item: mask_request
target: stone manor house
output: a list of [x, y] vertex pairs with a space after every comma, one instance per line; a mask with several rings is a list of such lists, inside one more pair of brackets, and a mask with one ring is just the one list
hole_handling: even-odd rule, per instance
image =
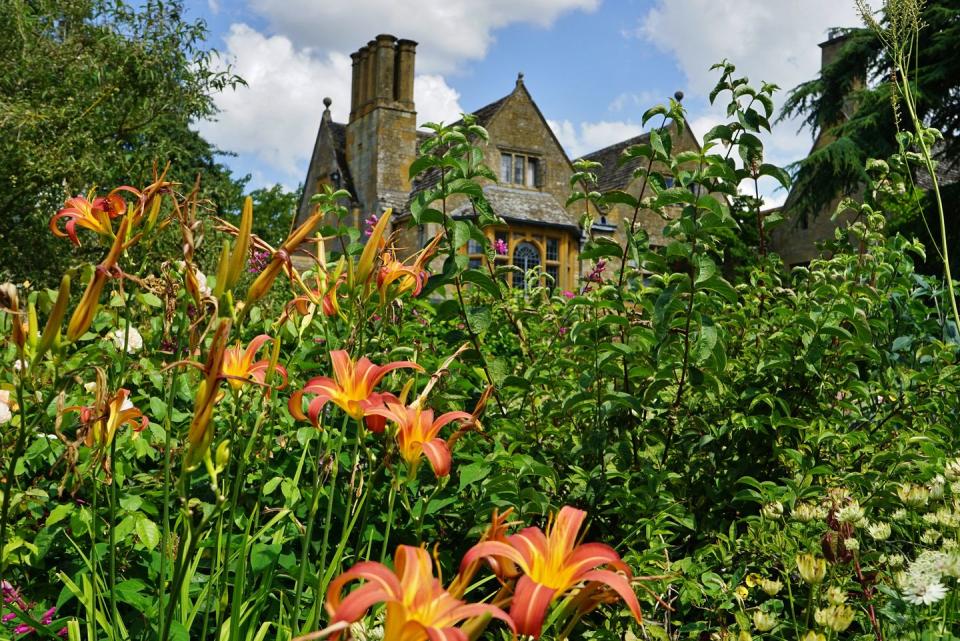
[[[408, 180], [408, 169], [417, 156], [418, 145], [432, 134], [418, 130], [414, 96], [415, 42], [381, 34], [352, 55], [352, 85], [350, 115], [347, 124], [333, 122], [327, 98], [306, 178], [304, 193], [298, 209], [297, 224], [310, 214], [310, 197], [326, 184], [350, 191], [353, 222], [359, 225], [368, 214], [393, 209], [392, 225], [401, 255], [410, 255], [428, 242], [438, 230], [435, 225], [408, 228], [410, 198], [428, 185]], [[579, 223], [584, 203], [563, 206], [570, 193], [571, 162], [523, 82], [520, 74], [511, 93], [472, 112], [491, 138], [483, 150], [485, 163], [499, 174], [499, 182], [483, 185], [485, 197], [506, 225], [485, 230], [491, 242], [498, 238], [507, 244], [507, 254], [497, 259], [525, 270], [539, 268], [554, 278], [557, 287], [575, 290], [581, 277], [577, 257], [586, 235]], [[641, 186], [632, 174], [639, 161], [618, 166], [617, 161], [623, 150], [648, 138], [644, 134], [591, 153], [585, 157], [604, 163], [597, 185], [601, 191], [617, 189], [637, 194]], [[593, 234], [605, 234], [624, 242], [622, 219], [633, 214], [616, 206], [607, 211], [593, 212]], [[640, 224], [649, 232], [652, 245], [663, 244], [664, 220], [650, 212], [641, 212]], [[682, 136], [674, 142], [674, 150], [695, 149], [698, 143], [687, 127]], [[474, 265], [484, 260], [480, 246], [472, 239], [465, 249]], [[454, 217], [469, 214], [470, 203], [462, 201], [447, 204]], [[523, 273], [515, 274], [513, 285], [523, 287]]]

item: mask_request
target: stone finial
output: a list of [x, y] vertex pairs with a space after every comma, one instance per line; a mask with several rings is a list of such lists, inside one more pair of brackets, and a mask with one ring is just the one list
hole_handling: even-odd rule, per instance
[[329, 109], [332, 104], [332, 99], [329, 97], [324, 97], [323, 99], [323, 103], [326, 109], [329, 110]]
[[518, 87], [523, 85], [524, 83], [524, 74], [521, 70], [521, 72], [518, 72], [516, 83]]
[[674, 99], [678, 102], [682, 101], [684, 97], [684, 93], [682, 91], [678, 90], [674, 93]]

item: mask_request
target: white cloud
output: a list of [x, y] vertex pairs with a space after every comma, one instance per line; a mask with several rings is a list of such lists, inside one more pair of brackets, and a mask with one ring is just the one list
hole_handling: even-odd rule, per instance
[[515, 23], [528, 23], [547, 28], [562, 14], [575, 10], [593, 11], [599, 4], [598, 0], [489, 0], [479, 3], [474, 0], [325, 0], [250, 0], [250, 6], [267, 20], [272, 31], [285, 34], [298, 46], [316, 48], [326, 51], [353, 52], [379, 33], [389, 33], [418, 41], [420, 45], [416, 62], [419, 70], [428, 73], [443, 73], [454, 71], [462, 61], [482, 59], [493, 41], [495, 30]]
[[[788, 90], [816, 76], [820, 66], [821, 50], [816, 44], [826, 40], [828, 28], [860, 26], [860, 21], [853, 3], [833, 0], [727, 0], [721, 3], [713, 0], [658, 0], [656, 5], [641, 18], [636, 29], [630, 34], [645, 40], [674, 58], [687, 80], [689, 96], [705, 100], [719, 77], [717, 72], [709, 70], [710, 65], [725, 58], [736, 64], [738, 76], [746, 76], [755, 87], [764, 81], [778, 84], [782, 90], [775, 95], [775, 102], [782, 103]], [[800, 123], [795, 120], [774, 124], [772, 134], [763, 135], [767, 160], [779, 165], [786, 165], [803, 157], [809, 152], [812, 142], [808, 132], [797, 133]], [[714, 125], [727, 121], [723, 104], [693, 110], [688, 116], [693, 130], [700, 138]], [[765, 179], [761, 192], [769, 203], [782, 201], [786, 193], [773, 187], [774, 183]]]
[[448, 86], [441, 75], [425, 75], [416, 76], [414, 86], [414, 99], [417, 111], [417, 118], [418, 124], [429, 122], [451, 122], [458, 119], [463, 110], [459, 104], [460, 94], [454, 89]]
[[580, 122], [577, 126], [568, 120], [559, 121], [547, 119], [548, 124], [554, 132], [571, 159], [576, 159], [586, 154], [638, 135], [642, 133], [643, 129], [640, 124], [627, 121], [610, 121]]
[[[233, 64], [233, 71], [245, 79], [248, 86], [226, 91], [216, 96], [216, 102], [221, 112], [215, 121], [202, 121], [197, 126], [201, 134], [217, 147], [234, 152], [255, 162], [260, 170], [252, 172], [252, 188], [275, 181], [266, 176], [277, 177], [284, 185], [294, 185], [303, 180], [323, 110], [323, 97], [330, 97], [333, 101], [331, 110], [334, 121], [346, 122], [349, 114], [351, 71], [349, 56], [336, 52], [320, 55], [312, 49], [298, 49], [288, 38], [281, 36], [267, 37], [246, 24], [233, 24], [226, 38], [225, 58]], [[442, 76], [418, 76], [415, 81], [415, 97], [420, 119], [454, 120], [460, 113], [459, 94], [447, 85]]]

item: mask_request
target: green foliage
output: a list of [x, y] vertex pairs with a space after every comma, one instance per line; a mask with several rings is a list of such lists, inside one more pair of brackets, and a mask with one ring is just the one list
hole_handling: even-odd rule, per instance
[[50, 285], [75, 260], [88, 260], [96, 254], [82, 247], [75, 254], [54, 247], [47, 229], [48, 216], [68, 198], [98, 188], [151, 183], [156, 165], [172, 164], [171, 178], [191, 186], [198, 174], [203, 174], [202, 193], [222, 212], [238, 210], [242, 186], [217, 159], [218, 151], [191, 129], [191, 122], [214, 115], [213, 94], [243, 82], [228, 72], [216, 71], [204, 42], [205, 24], [184, 21], [182, 3], [150, 1], [138, 8], [108, 0], [11, 0], [0, 5], [0, 56], [5, 62], [0, 71], [0, 207], [5, 213], [0, 224], [0, 242], [5, 248], [0, 259], [0, 274], [18, 281], [30, 277]]
[[[914, 158], [905, 151], [864, 167], [870, 181], [862, 202], [840, 203], [859, 214], [831, 243], [831, 257], [789, 271], [764, 245], [769, 222], [755, 188], [760, 177], [788, 178], [763, 158], [775, 86], [752, 87], [724, 61], [713, 99], [726, 101], [728, 120], [711, 131], [699, 151], [674, 152], [674, 137], [686, 118], [677, 101], [646, 112], [655, 125], [649, 143], [625, 150], [625, 158], [644, 158], [634, 176], [645, 186], [640, 195], [596, 190], [596, 163], [575, 164], [570, 201], [586, 215], [615, 202], [661, 215], [667, 244], [656, 248], [629, 222], [626, 245], [589, 237], [579, 257], [590, 269], [575, 292], [557, 292], [540, 271], [527, 272], [523, 291], [506, 286], [514, 274], [485, 243], [486, 264], [471, 268], [461, 248], [497, 222], [482, 189], [495, 176], [482, 163], [486, 132], [470, 120], [434, 126], [410, 172], [424, 186], [411, 208], [412, 222], [439, 230], [423, 250], [401, 260], [382, 219], [365, 239], [346, 220], [345, 193], [326, 190], [312, 199], [319, 211], [301, 227], [268, 240], [277, 248], [257, 273], [239, 279], [236, 248], [263, 246], [242, 227], [213, 221], [199, 198], [162, 184], [118, 216], [130, 234], [97, 246], [98, 267], [74, 270], [71, 281], [87, 281], [85, 293], [4, 286], [0, 386], [2, 487], [0, 573], [23, 598], [10, 607], [18, 621], [51, 638], [65, 625], [73, 639], [293, 639], [349, 618], [356, 639], [435, 623], [436, 608], [397, 608], [388, 553], [398, 546], [408, 573], [436, 564], [431, 577], [401, 585], [434, 606], [433, 575], [459, 599], [507, 607], [518, 623], [531, 611], [544, 609], [544, 638], [789, 639], [952, 638], [960, 592], [960, 461], [956, 457], [960, 416], [960, 337], [946, 320], [940, 283], [917, 272], [923, 244], [887, 230], [887, 216], [917, 205], [903, 181]], [[470, 550], [520, 549], [528, 566], [540, 536], [521, 527], [543, 526], [566, 505], [586, 511], [589, 524], [587, 555], [595, 565], [624, 574], [554, 573], [554, 566], [511, 569], [507, 559], [461, 563]], [[237, 237], [203, 288], [194, 251], [213, 227]], [[276, 188], [257, 193], [264, 235], [278, 233], [295, 197]], [[554, 546], [561, 531], [571, 547], [583, 531], [564, 531], [570, 507], [546, 529], [556, 565], [569, 558]], [[63, 305], [89, 322], [73, 341], [60, 332]], [[463, 632], [506, 639], [505, 627], [474, 616]], [[634, 590], [645, 614], [642, 628], [622, 605]], [[349, 601], [358, 608], [346, 614], [335, 598], [364, 579]], [[560, 595], [531, 604], [530, 581]]]

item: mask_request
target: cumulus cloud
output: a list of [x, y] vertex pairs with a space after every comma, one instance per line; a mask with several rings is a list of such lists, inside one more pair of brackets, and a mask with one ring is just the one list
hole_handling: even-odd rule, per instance
[[[628, 34], [644, 40], [674, 58], [687, 80], [687, 95], [702, 104], [717, 81], [717, 73], [709, 70], [711, 64], [725, 58], [737, 65], [737, 74], [747, 76], [756, 87], [761, 80], [778, 84], [782, 91], [775, 96], [775, 102], [782, 102], [786, 91], [815, 76], [820, 66], [820, 49], [816, 44], [826, 40], [828, 28], [858, 26], [860, 22], [853, 3], [830, 0], [768, 0], [762, 3], [751, 0], [727, 0], [721, 3], [709, 0], [657, 0], [656, 5], [640, 18], [635, 29]], [[786, 121], [775, 125], [772, 133], [764, 136], [767, 159], [773, 163], [785, 165], [804, 157], [811, 148], [811, 136], [798, 132], [799, 122]], [[726, 121], [724, 106], [694, 108], [689, 117], [694, 132], [701, 137], [713, 126]], [[782, 201], [783, 191], [774, 191], [773, 182], [765, 183], [763, 190], [769, 202]]]
[[627, 121], [611, 121], [581, 122], [576, 125], [568, 120], [557, 121], [548, 119], [548, 124], [554, 132], [571, 159], [579, 158], [586, 154], [638, 135], [642, 133], [643, 129], [640, 124]]
[[285, 34], [299, 47], [309, 47], [329, 51], [353, 52], [374, 36], [373, 29], [418, 41], [420, 46], [417, 58], [418, 70], [428, 73], [447, 73], [456, 69], [462, 61], [483, 59], [494, 39], [493, 31], [511, 24], [527, 23], [547, 28], [562, 14], [575, 10], [593, 11], [599, 4], [599, 0], [488, 0], [480, 4], [472, 0], [354, 0], [350, 2], [335, 2], [311, 0], [251, 0], [250, 7], [266, 19], [272, 31]]
[[[226, 38], [225, 60], [231, 63], [235, 72], [246, 80], [248, 86], [226, 91], [215, 98], [221, 112], [214, 121], [204, 121], [197, 124], [199, 132], [213, 144], [254, 161], [260, 169], [252, 174], [252, 186], [257, 187], [278, 180], [289, 187], [303, 180], [323, 110], [322, 98], [329, 97], [333, 100], [331, 110], [334, 121], [346, 122], [349, 114], [351, 71], [351, 61], [346, 54], [335, 52], [320, 54], [309, 48], [299, 49], [285, 36], [266, 36], [246, 24], [233, 24]], [[447, 85], [442, 75], [418, 76], [414, 84], [419, 122], [429, 119], [451, 121], [460, 113], [459, 94]]]

